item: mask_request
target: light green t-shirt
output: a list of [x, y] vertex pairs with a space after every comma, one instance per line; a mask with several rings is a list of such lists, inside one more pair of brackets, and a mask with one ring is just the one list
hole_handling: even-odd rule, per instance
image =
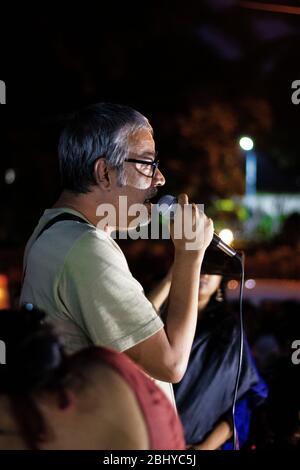
[[[162, 328], [163, 324], [155, 309], [145, 296], [142, 287], [130, 272], [125, 256], [118, 245], [108, 234], [92, 225], [70, 220], [57, 222], [47, 230], [36, 240], [43, 227], [54, 217], [66, 212], [85, 218], [73, 209], [59, 208], [45, 211], [27, 244], [24, 259], [25, 275], [20, 302], [33, 304], [48, 313], [48, 320], [52, 322], [64, 339], [67, 352], [73, 352], [93, 344], [124, 351], [153, 335]], [[166, 383], [160, 383], [173, 402], [171, 386]]]

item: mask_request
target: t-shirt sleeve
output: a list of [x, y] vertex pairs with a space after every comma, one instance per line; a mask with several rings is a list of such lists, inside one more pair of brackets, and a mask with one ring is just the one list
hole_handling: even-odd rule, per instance
[[128, 268], [124, 255], [110, 241], [100, 237], [94, 232], [86, 232], [75, 244], [66, 259], [60, 277], [58, 287], [58, 294], [68, 314], [94, 344], [113, 348], [119, 351], [124, 351], [153, 335], [162, 328], [163, 324], [152, 304], [146, 299], [141, 285], [133, 277]]

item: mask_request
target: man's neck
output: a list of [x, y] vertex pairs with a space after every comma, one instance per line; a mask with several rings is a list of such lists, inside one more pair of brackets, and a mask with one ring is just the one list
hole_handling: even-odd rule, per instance
[[[69, 191], [63, 191], [59, 198], [53, 206], [53, 208], [67, 208], [72, 209], [82, 214], [93, 225], [97, 226], [99, 219], [96, 215], [96, 211], [98, 206], [100, 202], [97, 197], [93, 192], [77, 194], [72, 193]], [[106, 231], [110, 232], [109, 227]]]

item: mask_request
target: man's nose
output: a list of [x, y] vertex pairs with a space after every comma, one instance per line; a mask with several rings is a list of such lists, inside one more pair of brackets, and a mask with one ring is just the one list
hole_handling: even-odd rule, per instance
[[157, 168], [153, 177], [152, 182], [152, 186], [162, 186], [164, 185], [166, 181], [161, 171]]

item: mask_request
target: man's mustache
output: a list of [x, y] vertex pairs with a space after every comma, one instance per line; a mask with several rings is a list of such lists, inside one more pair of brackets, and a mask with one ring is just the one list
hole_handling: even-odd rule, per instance
[[154, 198], [156, 196], [158, 192], [157, 188], [151, 188], [151, 190], [147, 193], [147, 197], [144, 199], [146, 200]]

